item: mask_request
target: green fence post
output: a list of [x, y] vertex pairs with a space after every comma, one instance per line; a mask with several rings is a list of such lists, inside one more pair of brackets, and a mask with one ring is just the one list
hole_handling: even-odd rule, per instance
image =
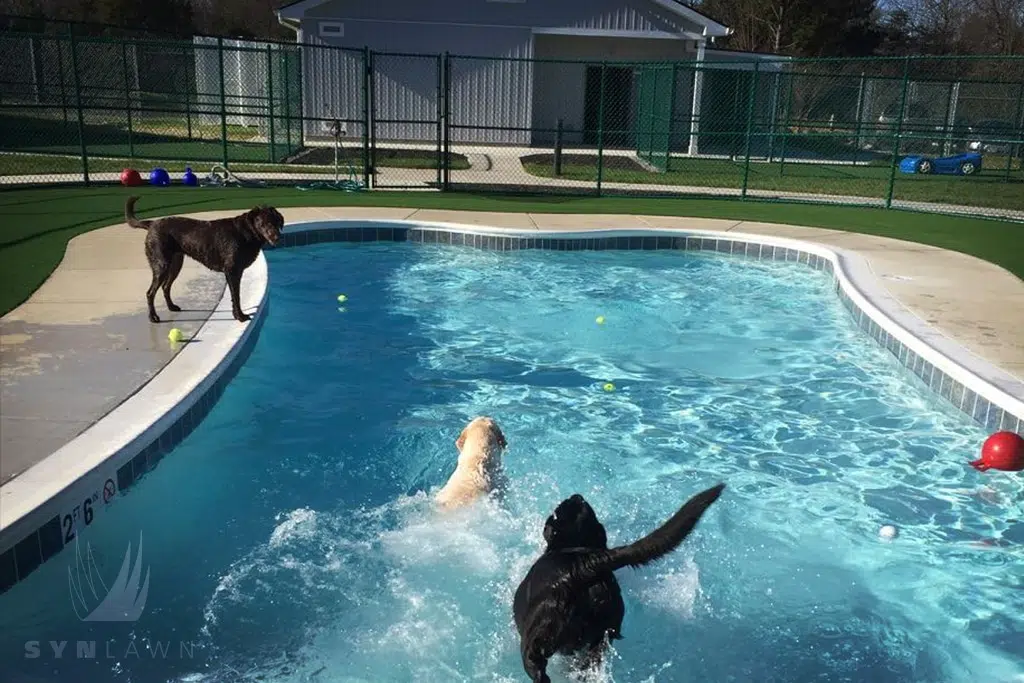
[[904, 58], [904, 70], [902, 80], [902, 88], [900, 100], [899, 114], [896, 124], [896, 131], [892, 139], [893, 146], [890, 164], [890, 174], [886, 199], [885, 202], [885, 208], [891, 208], [892, 201], [894, 193], [894, 189], [902, 131], [903, 120], [905, 115], [907, 98], [909, 86], [909, 80], [911, 59], [909, 56]]
[[371, 176], [371, 134], [373, 125], [371, 100], [373, 88], [373, 73], [372, 54], [367, 46], [364, 46], [363, 53], [364, 72], [363, 83], [363, 146], [364, 188], [370, 188]]
[[790, 132], [790, 120], [792, 107], [793, 85], [795, 78], [795, 73], [788, 73], [787, 96], [785, 107], [785, 117], [783, 123], [782, 139], [781, 141], [779, 175], [784, 175], [784, 170], [786, 158], [786, 148]]
[[741, 78], [742, 72], [737, 72], [734, 78], [733, 97], [733, 104], [729, 114], [729, 134], [727, 138], [727, 143], [729, 151], [729, 156], [732, 161], [735, 161], [738, 154], [738, 136], [735, 129], [738, 127], [738, 114], [739, 106], [742, 102], [740, 89], [743, 79]]
[[287, 154], [290, 155], [295, 151], [292, 147], [291, 136], [292, 123], [291, 114], [290, 91], [290, 80], [289, 76], [290, 66], [290, 52], [286, 50], [279, 52], [279, 62], [282, 62], [282, 66], [284, 85], [284, 118], [286, 129], [286, 136]]
[[775, 158], [774, 152], [775, 147], [779, 100], [779, 93], [781, 72], [777, 71], [774, 74], [772, 90], [770, 100], [770, 117], [768, 141], [766, 156], [766, 160], [768, 164], [773, 163]]
[[598, 197], [601, 197], [602, 188], [603, 166], [604, 130], [604, 111], [606, 79], [606, 63], [602, 61], [600, 75], [600, 89], [598, 115], [598, 148], [597, 171], [597, 179], [596, 192]]
[[957, 90], [956, 82], [950, 82], [946, 96], [946, 105], [943, 120], [943, 156], [949, 156], [951, 152], [950, 146], [953, 127], [953, 123], [950, 119], [952, 113], [955, 118], [955, 112], [953, 108], [954, 97], [956, 96]]
[[855, 117], [855, 150], [854, 163], [856, 164], [860, 157], [862, 146], [862, 121], [866, 87], [866, 74], [862, 70], [859, 81], [857, 105]]
[[65, 128], [69, 122], [68, 120], [67, 101], [67, 96], [65, 86], [65, 82], [62, 52], [63, 54], [63, 47], [62, 42], [59, 37], [54, 37], [54, 43], [57, 52], [58, 68], [58, 77], [60, 92], [61, 105]]
[[672, 142], [675, 128], [674, 123], [676, 103], [677, 74], [678, 64], [673, 62], [671, 72], [671, 91], [669, 109], [669, 119], [667, 129], [665, 172], [668, 173], [671, 169], [671, 162]]
[[129, 151], [128, 155], [130, 159], [134, 159], [133, 132], [132, 101], [128, 66], [127, 45], [127, 40], [121, 41], [122, 53], [123, 71], [125, 87], [127, 122], [128, 126], [128, 145]]
[[276, 163], [274, 111], [273, 68], [273, 59], [272, 44], [267, 44], [267, 88], [268, 96], [267, 103], [268, 107], [269, 129], [269, 147], [270, 163]]
[[437, 146], [437, 168], [436, 181], [439, 188], [443, 186], [443, 173], [448, 164], [448, 159], [444, 149], [443, 140], [443, 131], [444, 103], [445, 95], [443, 85], [443, 73], [444, 67], [442, 54], [438, 54], [436, 61], [437, 80], [436, 99], [436, 108], [437, 124], [436, 128]]
[[745, 160], [741, 198], [745, 199], [747, 195], [750, 165], [751, 147], [751, 138], [753, 122], [754, 103], [757, 90], [759, 71], [759, 62], [755, 61], [748, 99], [747, 117], [745, 139]]
[[451, 55], [446, 51], [444, 54], [444, 77], [443, 77], [445, 92], [444, 101], [444, 129], [443, 133], [444, 141], [444, 157], [446, 161], [444, 173], [444, 190], [447, 191], [451, 189], [451, 183], [450, 174], [451, 170], [449, 161], [451, 150], [451, 119], [452, 111], [451, 104], [452, 82], [451, 74], [452, 70], [451, 65]]
[[304, 91], [303, 46], [299, 46], [296, 55], [297, 76], [296, 83], [296, 89], [298, 109], [298, 116], [300, 123], [298, 130], [299, 135], [298, 148], [301, 149], [305, 147], [305, 124]]
[[226, 169], [229, 162], [227, 128], [226, 93], [225, 70], [224, 60], [223, 37], [217, 37], [219, 64], [220, 98], [221, 112], [222, 161]]
[[78, 61], [75, 37], [69, 25], [69, 38], [73, 76], [73, 82], [75, 90], [75, 100], [77, 112], [79, 137], [80, 141], [80, 150], [83, 172], [83, 180], [86, 185], [90, 184], [88, 165], [88, 158], [81, 88], [79, 77]]
[[658, 90], [659, 82], [657, 67], [651, 69], [651, 88], [651, 98], [649, 115], [648, 120], [648, 131], [647, 135], [649, 143], [649, 151], [647, 159], [648, 163], [657, 168], [654, 164], [656, 118], [658, 111]]
[[[1017, 104], [1015, 114], [1014, 125], [1017, 129], [1016, 134], [1019, 139], [1024, 134], [1021, 130], [1024, 125], [1024, 84], [1023, 82], [1018, 90]], [[1021, 158], [1021, 170], [1024, 170], [1024, 155], [1021, 155], [1021, 149], [1024, 141], [1009, 145], [1007, 152], [1007, 163], [1005, 179], [1009, 181], [1012, 168], [1013, 159], [1015, 154]]]
[[[194, 85], [195, 79], [188, 78], [188, 70], [186, 69], [185, 77], [186, 81], [184, 85], [187, 133], [188, 140], [193, 140], [190, 100], [190, 93], [192, 85]], [[192, 56], [191, 63], [195, 64], [196, 52], [193, 46], [191, 49]], [[184, 60], [187, 64], [189, 60], [188, 49], [184, 51]]]

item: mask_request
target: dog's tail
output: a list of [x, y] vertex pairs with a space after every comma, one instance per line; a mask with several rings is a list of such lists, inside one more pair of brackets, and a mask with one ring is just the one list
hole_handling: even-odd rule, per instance
[[719, 484], [694, 496], [688, 501], [663, 525], [643, 538], [628, 545], [586, 554], [580, 557], [574, 573], [576, 577], [585, 581], [593, 581], [602, 574], [628, 566], [637, 567], [645, 565], [664, 556], [680, 545], [691, 532], [707, 509], [719, 498], [726, 484]]
[[132, 196], [127, 199], [125, 207], [125, 218], [128, 225], [133, 228], [144, 229], [149, 229], [149, 222], [137, 219], [134, 212], [134, 208], [139, 196]]

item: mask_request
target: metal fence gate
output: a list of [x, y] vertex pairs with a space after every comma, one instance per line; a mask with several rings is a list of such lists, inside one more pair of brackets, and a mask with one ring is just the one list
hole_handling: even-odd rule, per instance
[[659, 65], [652, 67], [643, 67], [639, 69], [637, 104], [636, 146], [638, 158], [647, 162], [658, 171], [665, 172], [668, 167], [672, 130], [673, 108], [675, 97], [675, 80], [674, 66]]
[[439, 55], [370, 52], [370, 71], [372, 79], [370, 110], [370, 162], [374, 188], [438, 189], [442, 183], [443, 154], [442, 125], [443, 60]]

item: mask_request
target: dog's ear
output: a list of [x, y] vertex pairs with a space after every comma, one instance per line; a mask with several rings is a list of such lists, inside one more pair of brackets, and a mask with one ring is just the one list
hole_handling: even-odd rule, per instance
[[551, 545], [557, 534], [557, 530], [554, 523], [555, 519], [554, 515], [550, 515], [546, 520], [543, 531], [543, 537], [546, 544]]
[[497, 438], [498, 445], [503, 449], [507, 448], [508, 445], [507, 440], [501, 429], [495, 424], [494, 426]]
[[466, 438], [466, 431], [464, 428], [456, 440], [455, 444], [460, 453], [464, 445]]

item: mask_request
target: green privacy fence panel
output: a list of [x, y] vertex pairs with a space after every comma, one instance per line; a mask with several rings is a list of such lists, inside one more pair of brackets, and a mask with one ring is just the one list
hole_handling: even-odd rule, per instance
[[[65, 35], [7, 34], [0, 35], [0, 152], [45, 156], [55, 164], [54, 170], [84, 173], [89, 159], [194, 164], [221, 162], [278, 162], [302, 147], [301, 117], [302, 85], [297, 45], [269, 45], [254, 48], [234, 41], [208, 39], [202, 42], [116, 40]], [[109, 170], [117, 164], [100, 162], [92, 165]]]
[[303, 147], [301, 61], [301, 57], [297, 48], [284, 47], [276, 49], [271, 45], [267, 45], [267, 59], [269, 63], [267, 89], [269, 95], [268, 100], [269, 156], [272, 163], [285, 159]]
[[668, 170], [672, 132], [673, 111], [675, 98], [675, 66], [658, 65], [650, 67], [642, 67], [638, 69], [636, 134], [637, 144], [637, 156], [651, 165], [656, 170], [662, 172]]
[[[1024, 59], [1014, 57], [825, 59], [790, 60], [707, 51], [706, 59], [662, 63], [387, 53], [310, 42], [299, 44], [200, 38], [190, 41], [107, 39], [79, 35], [0, 32], [0, 187], [39, 182], [108, 182], [127, 164], [144, 172], [160, 164], [176, 175], [190, 163], [200, 175], [216, 163], [269, 182], [294, 183], [298, 179], [356, 178], [368, 188], [473, 189], [558, 193], [696, 196], [834, 203], [996, 215], [1024, 220]], [[982, 168], [970, 177], [900, 171], [899, 163], [912, 154], [938, 158], [967, 152], [982, 153]]]

